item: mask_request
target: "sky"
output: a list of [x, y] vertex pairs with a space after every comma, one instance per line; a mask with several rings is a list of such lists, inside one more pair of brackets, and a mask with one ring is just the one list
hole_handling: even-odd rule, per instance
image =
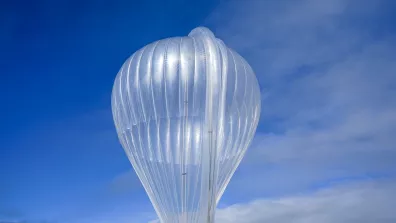
[[157, 217], [144, 191], [118, 141], [111, 115], [110, 97], [114, 78], [125, 60], [134, 52], [145, 45], [159, 39], [174, 36], [185, 36], [196, 26], [206, 26], [228, 45], [245, 57], [255, 71], [261, 88], [262, 100], [262, 112], [256, 135], [246, 155], [231, 181], [218, 206], [217, 223], [261, 223], [266, 222], [289, 223], [349, 223], [396, 222], [396, 214], [393, 210], [396, 204], [396, 56], [396, 2], [391, 0], [242, 0], [202, 0], [100, 1], [39, 0], [0, 2], [0, 98], [2, 105], [0, 112], [0, 223], [124, 223], [155, 222]]

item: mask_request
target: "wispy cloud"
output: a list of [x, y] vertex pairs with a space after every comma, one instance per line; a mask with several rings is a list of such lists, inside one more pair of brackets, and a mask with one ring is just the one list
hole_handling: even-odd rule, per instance
[[321, 190], [316, 193], [271, 199], [262, 199], [253, 201], [249, 203], [233, 205], [217, 211], [217, 222], [222, 223], [235, 223], [239, 222], [250, 223], [274, 222], [281, 223], [291, 222], [300, 223], [314, 223], [318, 222], [327, 223], [331, 223], [335, 222], [342, 223], [360, 222], [365, 223], [379, 222], [384, 223], [390, 223], [395, 221], [396, 215], [393, 208], [396, 204], [396, 182], [380, 181], [382, 182], [368, 182], [343, 186], [338, 186], [327, 189]]
[[127, 193], [131, 193], [135, 190], [140, 188], [140, 190], [142, 186], [135, 172], [131, 169], [132, 170], [123, 173], [115, 177], [108, 187], [109, 193], [113, 194], [117, 194], [121, 195]]

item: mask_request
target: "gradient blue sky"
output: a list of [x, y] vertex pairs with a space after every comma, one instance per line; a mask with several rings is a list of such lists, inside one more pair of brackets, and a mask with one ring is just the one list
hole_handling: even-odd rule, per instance
[[[219, 205], [218, 222], [223, 223], [295, 222], [353, 222], [396, 222], [396, 215], [389, 207], [396, 205], [396, 140], [396, 15], [396, 3], [391, 0], [301, 0], [295, 1], [233, 0], [103, 1], [40, 0], [0, 2], [0, 83], [2, 107], [0, 113], [0, 222], [31, 223], [120, 223], [147, 222], [157, 218], [118, 141], [112, 121], [110, 106], [110, 95], [114, 78], [125, 59], [145, 44], [165, 37], [185, 35], [193, 28], [203, 25], [211, 29], [230, 46], [246, 57], [256, 72], [262, 89], [262, 115], [256, 138]], [[346, 216], [344, 209], [351, 210]]]

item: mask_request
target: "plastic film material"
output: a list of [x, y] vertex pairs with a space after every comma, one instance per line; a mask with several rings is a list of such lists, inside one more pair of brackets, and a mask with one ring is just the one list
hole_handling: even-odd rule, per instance
[[214, 221], [215, 209], [225, 189], [246, 151], [255, 133], [259, 119], [261, 103], [259, 86], [255, 74], [247, 62], [237, 53], [229, 48], [207, 28], [200, 27], [193, 30], [188, 36], [164, 39], [150, 44], [137, 51], [124, 63], [115, 80], [112, 95], [112, 112], [119, 139], [147, 193], [162, 223], [210, 223]]

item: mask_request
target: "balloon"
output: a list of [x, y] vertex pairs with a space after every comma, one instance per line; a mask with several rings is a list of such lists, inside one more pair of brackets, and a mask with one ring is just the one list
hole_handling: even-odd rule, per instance
[[210, 223], [214, 221], [215, 209], [227, 185], [245, 153], [255, 133], [259, 119], [261, 105], [259, 85], [251, 67], [239, 54], [229, 48], [207, 28], [200, 27], [191, 31], [188, 36], [163, 39], [147, 45], [133, 54], [123, 65], [115, 80], [112, 95], [112, 112], [119, 139], [150, 199], [161, 222], [170, 223], [186, 222], [191, 223]]

